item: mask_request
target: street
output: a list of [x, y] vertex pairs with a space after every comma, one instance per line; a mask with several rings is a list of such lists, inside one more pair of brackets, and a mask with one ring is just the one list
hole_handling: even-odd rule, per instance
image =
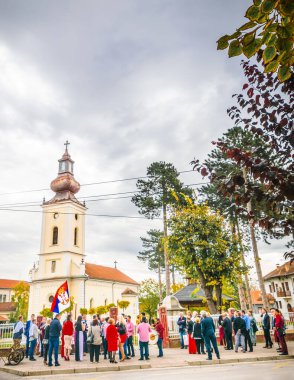
[[[120, 380], [137, 380], [139, 376], [141, 380], [177, 380], [180, 378], [187, 378], [191, 376], [195, 376], [199, 379], [208, 380], [226, 380], [234, 375], [239, 380], [246, 380], [260, 376], [269, 380], [287, 380], [293, 378], [294, 364], [293, 360], [280, 361], [235, 364], [202, 366], [173, 368], [149, 369], [143, 370], [123, 371], [117, 372], [117, 371], [102, 373], [74, 374], [75, 380], [115, 380], [119, 377]], [[66, 380], [72, 378], [73, 374], [68, 375], [34, 376], [27, 378], [30, 380]], [[0, 372], [0, 380], [19, 380], [20, 376], [11, 375], [6, 373]]]

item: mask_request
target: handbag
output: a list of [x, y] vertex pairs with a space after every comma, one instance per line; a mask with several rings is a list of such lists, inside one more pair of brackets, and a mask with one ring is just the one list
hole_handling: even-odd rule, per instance
[[186, 334], [184, 335], [183, 336], [184, 346], [188, 346], [188, 335]]
[[87, 340], [88, 345], [89, 344], [93, 344], [94, 340], [94, 336], [92, 332], [92, 328], [91, 331], [90, 335], [88, 335]]

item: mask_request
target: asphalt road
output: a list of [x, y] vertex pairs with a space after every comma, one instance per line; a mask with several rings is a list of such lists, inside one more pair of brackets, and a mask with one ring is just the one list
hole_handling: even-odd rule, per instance
[[[293, 379], [294, 365], [294, 360], [287, 360], [285, 361], [278, 361], [255, 363], [246, 363], [222, 365], [213, 365], [197, 367], [164, 368], [160, 369], [154, 369], [113, 372], [99, 373], [77, 374], [74, 375], [75, 380], [117, 380], [119, 377], [119, 380], [142, 380], [177, 380], [186, 378], [195, 377], [199, 380], [227, 380], [234, 377], [239, 380], [257, 379], [261, 377], [267, 380], [287, 380]], [[63, 375], [28, 377], [25, 379], [32, 380], [68, 380], [74, 376], [70, 374], [68, 375]], [[0, 371], [0, 380], [19, 380], [23, 377], [8, 374]]]

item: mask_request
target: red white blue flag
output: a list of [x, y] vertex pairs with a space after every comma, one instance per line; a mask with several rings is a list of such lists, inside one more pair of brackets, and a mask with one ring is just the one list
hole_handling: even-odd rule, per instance
[[70, 307], [70, 302], [68, 286], [67, 281], [65, 281], [57, 290], [51, 306], [51, 311], [58, 314]]

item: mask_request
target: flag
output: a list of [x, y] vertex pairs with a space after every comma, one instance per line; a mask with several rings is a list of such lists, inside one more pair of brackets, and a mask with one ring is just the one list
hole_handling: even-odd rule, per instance
[[58, 314], [70, 307], [70, 302], [68, 286], [67, 281], [65, 281], [57, 290], [51, 306], [51, 311]]

